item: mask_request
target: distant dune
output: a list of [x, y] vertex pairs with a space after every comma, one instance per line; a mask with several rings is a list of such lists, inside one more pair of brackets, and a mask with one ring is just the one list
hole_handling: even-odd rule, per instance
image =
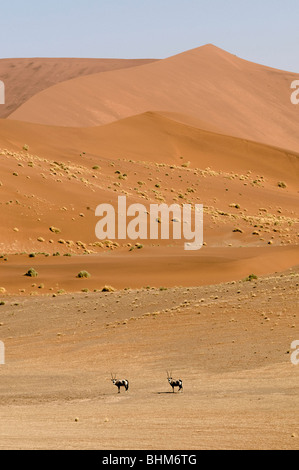
[[290, 101], [290, 85], [293, 80], [298, 79], [298, 75], [247, 62], [212, 45], [208, 45], [163, 60], [137, 67], [81, 77], [55, 85], [39, 93], [30, 99], [9, 117], [13, 119], [52, 125], [83, 127], [101, 125], [134, 115], [150, 111], [163, 111], [189, 116], [188, 121], [198, 119], [205, 130], [216, 130], [221, 133], [272, 145], [295, 151], [299, 150], [298, 119], [298, 110]]
[[58, 83], [78, 77], [87, 75], [97, 73], [146, 64], [153, 60], [92, 59], [46, 58], [30, 58], [28, 59], [0, 59], [0, 79], [5, 83], [6, 91], [6, 104], [0, 106], [0, 118], [6, 118], [19, 107], [36, 94]]

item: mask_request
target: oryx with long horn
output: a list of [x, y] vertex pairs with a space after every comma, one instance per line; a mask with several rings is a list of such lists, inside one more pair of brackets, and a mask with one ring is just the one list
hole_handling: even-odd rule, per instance
[[123, 387], [124, 387], [127, 392], [129, 388], [129, 381], [127, 379], [119, 380], [116, 378], [116, 374], [113, 375], [111, 372], [111, 380], [114, 386], [115, 385], [118, 389], [118, 393], [120, 393], [120, 388]]
[[167, 371], [167, 375], [168, 381], [173, 390], [173, 394], [175, 391], [175, 387], [177, 387], [180, 389], [177, 391], [183, 391], [183, 383], [181, 379], [177, 380], [173, 380], [172, 375], [172, 373]]

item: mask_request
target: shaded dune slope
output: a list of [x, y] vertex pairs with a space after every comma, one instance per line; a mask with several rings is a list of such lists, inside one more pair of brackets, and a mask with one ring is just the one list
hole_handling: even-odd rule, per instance
[[100, 59], [43, 58], [30, 58], [26, 59], [0, 59], [0, 79], [4, 82], [6, 90], [6, 104], [0, 106], [0, 118], [6, 118], [29, 99], [38, 93], [56, 84], [61, 82], [95, 73], [99, 73], [124, 68], [141, 65], [151, 62], [151, 59], [147, 60]]

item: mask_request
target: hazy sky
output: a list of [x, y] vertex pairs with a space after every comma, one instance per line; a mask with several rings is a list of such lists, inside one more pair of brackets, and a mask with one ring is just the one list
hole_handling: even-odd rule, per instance
[[299, 72], [299, 0], [98, 0], [2, 0], [0, 4], [0, 57], [65, 57], [164, 58], [208, 43], [212, 43], [243, 58], [274, 67]]

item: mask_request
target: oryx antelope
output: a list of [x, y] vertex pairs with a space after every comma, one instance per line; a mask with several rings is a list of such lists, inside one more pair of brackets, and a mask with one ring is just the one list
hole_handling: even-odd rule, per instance
[[120, 388], [123, 387], [124, 387], [127, 392], [129, 388], [129, 381], [126, 379], [122, 380], [118, 380], [116, 377], [116, 373], [114, 377], [112, 373], [111, 374], [111, 380], [114, 386], [118, 387], [118, 393], [120, 393]]
[[173, 394], [175, 390], [175, 387], [177, 387], [180, 389], [177, 391], [183, 391], [183, 383], [181, 379], [177, 380], [173, 380], [172, 376], [171, 376], [172, 374], [167, 371], [167, 375], [168, 381], [173, 390]]

